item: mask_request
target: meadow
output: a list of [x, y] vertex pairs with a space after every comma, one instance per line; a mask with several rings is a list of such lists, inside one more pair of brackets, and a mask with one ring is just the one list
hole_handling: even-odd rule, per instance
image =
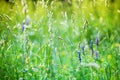
[[120, 22], [120, 0], [0, 0], [0, 80], [120, 80]]

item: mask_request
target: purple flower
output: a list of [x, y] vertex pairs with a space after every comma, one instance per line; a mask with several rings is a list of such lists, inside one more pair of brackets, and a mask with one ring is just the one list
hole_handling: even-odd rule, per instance
[[78, 58], [81, 63], [81, 54], [79, 50], [78, 51]]
[[98, 51], [94, 51], [97, 61], [98, 59]]
[[93, 47], [93, 41], [91, 39], [90, 44], [90, 48], [92, 51]]
[[85, 45], [82, 45], [82, 51], [85, 56], [84, 49], [85, 49]]
[[22, 33], [24, 31], [25, 27], [24, 23], [22, 23]]
[[96, 39], [96, 44], [97, 48], [99, 44], [99, 39], [97, 37]]

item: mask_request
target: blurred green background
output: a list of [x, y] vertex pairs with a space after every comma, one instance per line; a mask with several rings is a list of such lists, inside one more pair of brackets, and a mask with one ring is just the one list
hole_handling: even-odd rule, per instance
[[[120, 0], [0, 0], [0, 80], [119, 80], [120, 78], [120, 38], [119, 34], [120, 32]], [[89, 55], [91, 54], [90, 41], [93, 41], [93, 46], [94, 52], [98, 52], [98, 60], [95, 53], [94, 56]], [[82, 57], [81, 62], [79, 60], [78, 51], [80, 51]], [[85, 47], [85, 55], [83, 55], [83, 49], [80, 47], [84, 45]], [[99, 38], [99, 46], [96, 45], [96, 38]]]

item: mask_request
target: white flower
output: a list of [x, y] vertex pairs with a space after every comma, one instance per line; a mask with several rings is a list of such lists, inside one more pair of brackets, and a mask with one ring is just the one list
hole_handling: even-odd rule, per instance
[[90, 63], [81, 63], [82, 66], [89, 67], [94, 67], [98, 69], [101, 67], [96, 63], [92, 63], [94, 62]]

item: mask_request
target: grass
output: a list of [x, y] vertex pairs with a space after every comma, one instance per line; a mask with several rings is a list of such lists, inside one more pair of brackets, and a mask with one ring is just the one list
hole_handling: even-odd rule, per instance
[[[38, 1], [34, 5], [32, 1], [22, 1], [22, 3], [18, 0], [6, 2], [4, 1], [0, 1], [0, 4], [5, 4], [0, 8], [0, 80], [119, 80], [120, 78], [120, 63], [119, 65], [120, 59], [120, 39], [119, 35], [120, 29], [119, 30], [120, 22], [119, 24], [120, 16], [120, 12], [119, 14], [120, 6], [118, 5], [120, 2], [117, 0], [113, 3], [108, 0], [104, 1], [88, 1], [90, 0], [82, 1], [77, 1], [73, 0], [71, 5], [69, 2], [53, 1], [51, 3], [43, 1]], [[98, 40], [96, 43], [96, 38]]]

